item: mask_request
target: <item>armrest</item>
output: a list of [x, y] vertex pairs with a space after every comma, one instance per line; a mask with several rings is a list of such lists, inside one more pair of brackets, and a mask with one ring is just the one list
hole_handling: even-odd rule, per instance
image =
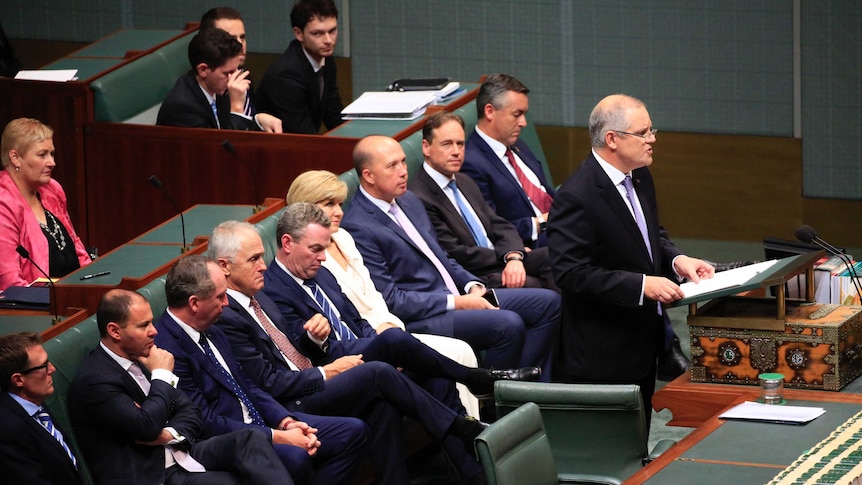
[[580, 474], [558, 474], [559, 484], [597, 485], [620, 485], [621, 483], [617, 478], [600, 475]]
[[669, 449], [676, 444], [676, 441], [667, 439], [659, 441], [655, 446], [648, 456], [644, 458], [643, 463], [645, 465], [656, 459], [663, 453]]

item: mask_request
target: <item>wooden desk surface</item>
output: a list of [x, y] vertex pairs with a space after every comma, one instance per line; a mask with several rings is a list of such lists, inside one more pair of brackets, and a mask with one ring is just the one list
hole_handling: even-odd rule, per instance
[[[753, 400], [759, 397], [761, 389], [757, 386], [734, 385], [703, 383], [691, 383], [689, 374], [686, 373], [655, 392], [652, 401], [653, 408], [657, 411], [668, 408], [674, 417], [667, 424], [672, 426], [699, 427], [727, 406], [740, 400]], [[784, 389], [786, 399], [831, 402], [842, 402], [862, 405], [862, 380], [856, 379], [839, 392], [797, 389]]]
[[723, 485], [729, 483], [751, 484], [767, 482], [812, 446], [826, 438], [831, 432], [859, 411], [862, 400], [848, 401], [839, 393], [813, 391], [820, 400], [789, 400], [790, 405], [815, 406], [826, 408], [826, 414], [802, 426], [740, 421], [727, 421], [716, 418], [718, 414], [731, 405], [745, 401], [748, 397], [738, 397], [729, 405], [722, 408], [691, 433], [657, 459], [626, 480], [623, 484], [630, 485], [646, 483], [651, 485], [693, 483], [700, 485]]

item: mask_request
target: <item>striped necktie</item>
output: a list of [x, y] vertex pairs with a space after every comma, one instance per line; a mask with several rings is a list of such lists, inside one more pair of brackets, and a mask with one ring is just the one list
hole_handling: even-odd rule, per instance
[[530, 181], [517, 162], [511, 149], [507, 148], [505, 154], [514, 171], [519, 182], [523, 188], [526, 195], [539, 210], [540, 212], [547, 213], [551, 207], [552, 199], [549, 194]]
[[334, 310], [325, 297], [317, 284], [312, 279], [304, 280], [304, 284], [311, 289], [315, 300], [329, 321], [331, 328], [336, 334], [339, 340], [353, 340], [358, 338], [356, 336], [344, 322], [340, 320]]
[[34, 416], [40, 423], [58, 442], [68, 455], [73, 465], [77, 469], [77, 460], [69, 447], [64, 440], [61, 432], [54, 426], [50, 415], [44, 408], [40, 407], [36, 412]]
[[199, 343], [207, 356], [227, 381], [231, 389], [235, 395], [247, 408], [253, 424], [261, 426], [266, 426], [263, 419], [253, 405], [250, 399], [234, 378], [222, 365], [215, 356], [206, 336], [202, 331], [199, 339]]

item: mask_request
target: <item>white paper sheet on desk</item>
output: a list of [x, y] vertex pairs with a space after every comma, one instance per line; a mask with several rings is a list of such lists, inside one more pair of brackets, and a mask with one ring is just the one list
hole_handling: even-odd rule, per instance
[[16, 74], [15, 79], [32, 80], [63, 82], [77, 80], [77, 69], [59, 69], [55, 70], [21, 70]]
[[758, 274], [764, 271], [776, 263], [777, 259], [770, 260], [716, 273], [713, 278], [707, 279], [703, 279], [697, 284], [691, 282], [683, 283], [680, 287], [686, 298], [695, 296], [744, 284]]
[[720, 419], [727, 419], [746, 420], [786, 424], [803, 424], [811, 421], [824, 414], [826, 409], [815, 407], [793, 406], [779, 405], [770, 405], [754, 402], [747, 401], [734, 407], [718, 416]]

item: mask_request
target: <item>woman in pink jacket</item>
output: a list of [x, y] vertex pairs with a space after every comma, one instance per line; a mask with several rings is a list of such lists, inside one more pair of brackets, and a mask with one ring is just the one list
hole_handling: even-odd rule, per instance
[[7, 123], [0, 140], [0, 157], [4, 169], [0, 174], [0, 290], [13, 286], [25, 286], [42, 275], [32, 262], [21, 257], [16, 250], [19, 245], [28, 251], [33, 261], [53, 278], [59, 278], [92, 261], [82, 242], [75, 232], [68, 213], [65, 193], [59, 183], [50, 177], [55, 166], [54, 155], [53, 130], [36, 119], [19, 118]]

